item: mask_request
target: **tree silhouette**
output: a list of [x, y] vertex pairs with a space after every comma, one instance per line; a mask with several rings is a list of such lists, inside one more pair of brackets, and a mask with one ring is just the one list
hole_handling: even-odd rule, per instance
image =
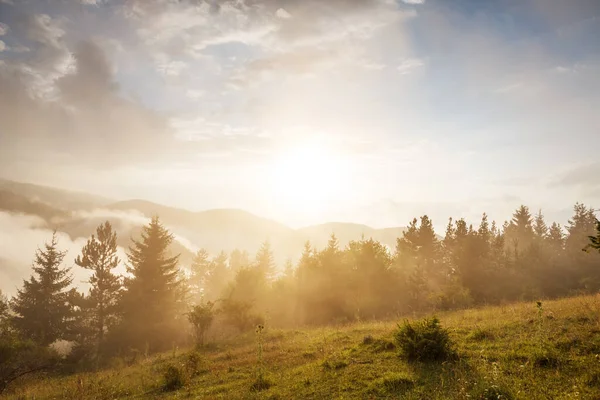
[[96, 236], [92, 235], [83, 248], [81, 254], [75, 260], [75, 264], [81, 267], [93, 271], [89, 281], [91, 287], [85, 303], [86, 313], [90, 311], [94, 336], [97, 343], [98, 353], [100, 353], [108, 326], [116, 324], [118, 301], [122, 286], [119, 277], [112, 272], [119, 265], [120, 261], [117, 255], [117, 236], [110, 223], [107, 221], [96, 228]]
[[599, 251], [600, 253], [600, 220], [596, 220], [596, 236], [589, 236], [590, 244], [588, 244], [587, 249], [594, 249]]
[[160, 222], [158, 217], [153, 217], [150, 223], [142, 229], [141, 240], [134, 240], [129, 249], [127, 270], [132, 276], [125, 280], [125, 291], [123, 299], [123, 324], [129, 340], [135, 345], [145, 345], [151, 351], [163, 349], [169, 346], [173, 337], [176, 337], [176, 322], [183, 310], [183, 285], [179, 278], [178, 261], [179, 256], [169, 256], [169, 247], [173, 240], [173, 236]]
[[67, 338], [70, 328], [70, 322], [73, 312], [69, 299], [69, 293], [66, 289], [71, 284], [72, 280], [69, 269], [60, 267], [66, 253], [58, 250], [58, 240], [55, 231], [50, 242], [45, 244], [43, 249], [37, 249], [33, 267], [34, 274], [29, 280], [24, 281], [23, 288], [18, 291], [17, 295], [11, 302], [11, 308], [15, 315], [12, 318], [12, 325], [26, 337], [42, 345], [48, 345], [59, 339]]

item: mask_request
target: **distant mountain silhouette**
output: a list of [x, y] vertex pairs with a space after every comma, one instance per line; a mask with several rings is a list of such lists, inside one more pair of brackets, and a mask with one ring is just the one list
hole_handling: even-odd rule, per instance
[[394, 249], [397, 237], [401, 236], [405, 228], [399, 227], [383, 229], [376, 229], [360, 224], [334, 222], [294, 229], [283, 224], [239, 209], [216, 209], [198, 212], [158, 204], [144, 200], [131, 200], [115, 202], [105, 198], [84, 193], [4, 180], [0, 180], [0, 210], [35, 215], [47, 221], [73, 238], [90, 236], [98, 224], [107, 219], [111, 221], [119, 235], [119, 244], [125, 248], [129, 245], [131, 237], [137, 238], [141, 227], [147, 218], [158, 215], [166, 226], [177, 236], [173, 251], [182, 255], [182, 263], [189, 264], [196, 248], [204, 248], [214, 254], [223, 250], [229, 252], [235, 249], [247, 250], [252, 255], [266, 239], [270, 242], [280, 265], [287, 258], [297, 259], [307, 239], [317, 248], [325, 247], [332, 232], [336, 235], [342, 248], [350, 241], [372, 238]]
[[366, 225], [350, 223], [331, 222], [323, 224], [310, 226], [297, 230], [302, 236], [310, 238], [311, 242], [319, 248], [326, 246], [331, 234], [335, 234], [341, 246], [353, 240], [359, 240], [363, 237], [366, 239], [372, 238], [388, 246], [393, 251], [396, 244], [396, 238], [400, 237], [406, 228], [401, 227], [378, 229], [373, 228]]
[[73, 191], [38, 185], [13, 181], [10, 180], [0, 179], [0, 190], [9, 191], [15, 194], [26, 197], [31, 201], [37, 201], [60, 210], [74, 210], [93, 207], [99, 207], [115, 201], [101, 196], [89, 194], [84, 192]]

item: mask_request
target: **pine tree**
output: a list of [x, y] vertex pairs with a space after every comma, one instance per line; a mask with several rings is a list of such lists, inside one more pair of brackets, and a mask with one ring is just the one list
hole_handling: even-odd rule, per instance
[[205, 288], [205, 299], [212, 301], [217, 301], [231, 279], [230, 271], [227, 264], [228, 256], [226, 252], [221, 252], [210, 262], [208, 275], [206, 279]]
[[192, 262], [191, 269], [191, 275], [189, 281], [192, 301], [198, 305], [204, 294], [209, 273], [210, 273], [210, 267], [211, 263], [209, 257], [209, 253], [204, 249], [199, 249]]
[[284, 267], [283, 272], [284, 270], [283, 278], [288, 281], [292, 281], [293, 280], [295, 271], [293, 263], [291, 258], [287, 258], [284, 264]]
[[255, 266], [261, 273], [264, 277], [266, 281], [272, 281], [275, 275], [275, 265], [273, 253], [269, 241], [265, 241], [261, 246], [256, 255], [255, 262]]
[[564, 250], [565, 240], [565, 236], [561, 226], [555, 222], [553, 222], [548, 231], [547, 240], [548, 245], [554, 255], [558, 255]]
[[411, 271], [413, 267], [419, 263], [418, 257], [419, 245], [419, 234], [417, 224], [418, 220], [415, 217], [409, 224], [406, 230], [402, 233], [402, 237], [396, 239], [395, 260], [396, 265], [405, 273]]
[[590, 244], [590, 237], [596, 233], [597, 221], [593, 208], [589, 208], [578, 202], [574, 207], [574, 216], [568, 221], [567, 230], [568, 234], [565, 243], [565, 253], [569, 258], [571, 265], [570, 275], [578, 282], [581, 288], [590, 291], [596, 291], [600, 289], [600, 254], [587, 254], [581, 250]]
[[229, 267], [231, 271], [232, 275], [235, 275], [240, 269], [248, 267], [250, 264], [250, 256], [246, 250], [242, 251], [236, 249], [231, 252], [229, 259]]
[[527, 250], [533, 241], [534, 238], [533, 219], [527, 206], [522, 205], [513, 213], [513, 217], [505, 231], [507, 243], [517, 259], [521, 254]]
[[0, 336], [2, 335], [4, 331], [8, 329], [9, 307], [8, 299], [6, 297], [2, 292], [0, 289]]
[[600, 220], [596, 220], [596, 236], [589, 236], [590, 243], [587, 247], [586, 249], [594, 249], [600, 252]]
[[133, 276], [125, 280], [125, 291], [123, 301], [123, 320], [124, 328], [129, 340], [140, 346], [144, 346], [151, 351], [167, 348], [171, 343], [176, 334], [176, 323], [183, 313], [183, 307], [182, 300], [184, 296], [182, 282], [179, 278], [178, 260], [179, 256], [169, 256], [169, 247], [173, 240], [173, 236], [160, 222], [158, 217], [153, 217], [150, 223], [142, 229], [141, 240], [133, 240], [133, 244], [129, 247], [127, 271]]
[[332, 233], [328, 241], [327, 250], [330, 253], [334, 254], [338, 252], [339, 250], [339, 242], [335, 234], [336, 233]]
[[69, 269], [60, 267], [66, 253], [58, 250], [58, 242], [56, 232], [54, 232], [51, 241], [45, 244], [43, 250], [37, 249], [33, 267], [34, 274], [28, 281], [24, 281], [23, 288], [18, 291], [17, 295], [11, 302], [10, 306], [15, 315], [11, 318], [13, 326], [26, 337], [33, 340], [41, 345], [48, 345], [59, 339], [65, 339], [69, 337], [71, 317], [73, 312], [69, 300], [69, 293], [66, 289], [71, 285], [72, 279]]
[[488, 217], [486, 213], [484, 213], [481, 220], [480, 225], [477, 232], [479, 237], [485, 244], [489, 244], [492, 234], [490, 226], [488, 221]]
[[96, 236], [92, 235], [82, 250], [82, 254], [75, 259], [75, 264], [81, 267], [93, 271], [89, 281], [91, 287], [85, 303], [86, 311], [92, 314], [87, 316], [92, 320], [93, 332], [100, 353], [104, 340], [104, 335], [108, 328], [116, 323], [118, 302], [122, 286], [119, 277], [112, 272], [118, 267], [120, 260], [117, 255], [117, 236], [110, 223], [107, 221], [96, 229]]
[[568, 234], [566, 241], [566, 249], [574, 254], [581, 253], [581, 249], [589, 243], [589, 236], [594, 234], [596, 230], [597, 219], [596, 219], [593, 208], [587, 208], [584, 204], [578, 203], [574, 206], [574, 215], [569, 221], [567, 228]]
[[548, 228], [546, 224], [541, 210], [539, 210], [539, 211], [535, 218], [534, 223], [533, 229], [536, 237], [536, 239], [541, 240], [545, 239], [547, 237], [548, 233]]

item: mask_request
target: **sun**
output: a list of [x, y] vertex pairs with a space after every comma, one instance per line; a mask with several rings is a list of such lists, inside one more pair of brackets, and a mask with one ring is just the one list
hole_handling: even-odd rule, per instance
[[275, 203], [289, 211], [307, 216], [314, 217], [327, 211], [331, 204], [345, 194], [345, 176], [344, 159], [340, 154], [319, 141], [308, 141], [286, 146], [279, 151], [271, 167], [272, 181], [272, 186]]

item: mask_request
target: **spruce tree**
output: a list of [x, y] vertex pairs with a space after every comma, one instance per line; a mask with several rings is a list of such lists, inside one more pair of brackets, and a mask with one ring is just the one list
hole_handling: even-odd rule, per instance
[[262, 244], [256, 255], [255, 262], [255, 266], [260, 272], [263, 276], [266, 281], [272, 281], [275, 275], [275, 263], [269, 240], [262, 243]]
[[183, 285], [179, 277], [178, 260], [179, 256], [169, 256], [169, 247], [173, 240], [173, 236], [160, 222], [158, 217], [153, 217], [150, 223], [142, 229], [141, 240], [133, 240], [133, 244], [129, 247], [127, 271], [132, 275], [125, 280], [125, 292], [123, 298], [123, 326], [124, 332], [131, 345], [144, 348], [150, 351], [162, 350], [169, 347], [176, 335], [177, 327], [177, 321], [183, 314]]
[[210, 301], [215, 301], [219, 299], [227, 285], [231, 279], [230, 271], [227, 264], [228, 258], [228, 254], [223, 251], [211, 260], [209, 267], [209, 273], [206, 280], [205, 291], [205, 298]]
[[2, 292], [0, 289], [0, 336], [8, 329], [9, 307], [8, 299], [6, 297]]
[[118, 302], [121, 289], [120, 277], [112, 272], [119, 265], [120, 261], [117, 255], [117, 237], [110, 223], [107, 221], [96, 229], [96, 236], [92, 235], [82, 250], [82, 254], [75, 259], [75, 264], [81, 267], [93, 271], [89, 281], [91, 288], [85, 302], [85, 306], [95, 339], [100, 353], [104, 339], [104, 335], [108, 328], [116, 323]]
[[191, 267], [191, 275], [189, 279], [190, 293], [192, 300], [195, 304], [200, 304], [201, 301], [206, 289], [206, 283], [210, 270], [211, 263], [209, 257], [209, 253], [204, 249], [199, 249], [194, 258]]
[[11, 308], [14, 314], [12, 318], [12, 324], [23, 336], [36, 342], [41, 345], [48, 345], [60, 339], [67, 339], [70, 332], [70, 325], [73, 312], [69, 299], [69, 293], [66, 289], [71, 285], [72, 279], [69, 268], [60, 268], [66, 253], [58, 250], [58, 242], [56, 232], [54, 232], [51, 241], [45, 244], [43, 249], [37, 249], [33, 266], [34, 275], [24, 282], [23, 288], [19, 290], [16, 296], [11, 302]]
[[250, 266], [250, 258], [249, 254], [246, 250], [242, 251], [236, 249], [231, 252], [229, 259], [229, 267], [232, 275], [234, 275], [241, 269]]
[[590, 243], [587, 247], [587, 249], [594, 249], [600, 252], [600, 220], [596, 220], [596, 235], [594, 236], [589, 236]]
[[535, 235], [538, 240], [542, 240], [546, 238], [549, 232], [549, 230], [545, 222], [544, 217], [541, 210], [539, 210], [539, 211], [535, 218], [533, 227]]
[[514, 254], [515, 258], [517, 258], [525, 252], [530, 246], [534, 239], [535, 235], [533, 225], [533, 219], [527, 206], [521, 205], [513, 214], [512, 220], [505, 230], [506, 234], [507, 244], [509, 248]]
[[555, 222], [553, 222], [548, 231], [547, 240], [548, 245], [553, 255], [558, 255], [562, 253], [564, 249], [565, 241], [565, 236], [561, 226]]

